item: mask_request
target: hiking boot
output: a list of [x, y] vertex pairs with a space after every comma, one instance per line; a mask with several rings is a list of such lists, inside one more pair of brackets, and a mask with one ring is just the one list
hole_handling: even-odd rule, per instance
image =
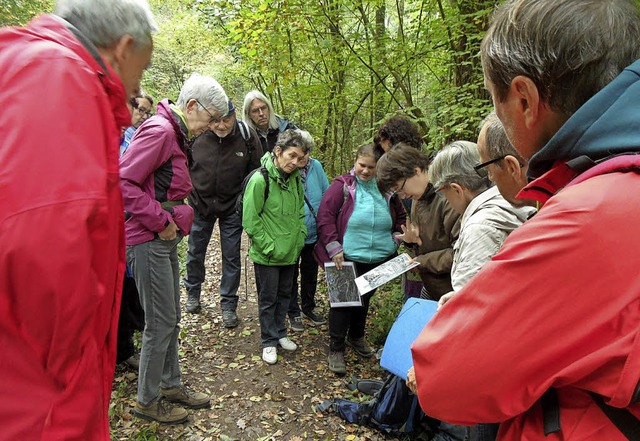
[[177, 387], [168, 389], [162, 388], [160, 390], [160, 396], [171, 402], [180, 404], [187, 408], [196, 409], [205, 408], [210, 406], [210, 397], [207, 395], [202, 393], [189, 390], [186, 386], [182, 385]]
[[238, 317], [235, 311], [229, 310], [223, 310], [222, 312], [222, 316], [223, 326], [226, 328], [233, 328], [237, 327], [239, 322]]
[[294, 351], [297, 349], [297, 345], [293, 342], [287, 337], [283, 337], [278, 340], [279, 345], [284, 349], [288, 351]]
[[182, 407], [173, 405], [162, 399], [157, 399], [147, 405], [144, 405], [138, 402], [134, 408], [134, 415], [140, 418], [150, 421], [156, 421], [165, 424], [176, 424], [186, 422], [188, 418], [188, 412]]
[[292, 317], [289, 319], [290, 323], [290, 328], [291, 330], [296, 332], [300, 332], [304, 331], [304, 327], [300, 316], [295, 316], [297, 317]]
[[275, 364], [277, 361], [277, 348], [275, 347], [265, 347], [264, 349], [263, 347], [262, 359], [267, 363], [271, 365]]
[[188, 295], [188, 298], [186, 304], [186, 310], [188, 313], [195, 314], [199, 312], [201, 308], [200, 300], [198, 296], [192, 295]]
[[302, 313], [302, 315], [313, 323], [313, 325], [322, 325], [326, 323], [326, 319], [313, 310], [308, 313]]
[[364, 337], [362, 337], [357, 339], [353, 339], [347, 338], [346, 343], [353, 348], [356, 353], [360, 356], [367, 358], [371, 357], [374, 352], [370, 346], [369, 346]]
[[137, 372], [139, 370], [139, 366], [140, 360], [139, 354], [136, 353], [130, 357], [123, 361], [123, 364], [135, 371]]
[[346, 364], [344, 358], [344, 352], [330, 351], [328, 358], [328, 365], [330, 370], [335, 373], [343, 375], [346, 374]]

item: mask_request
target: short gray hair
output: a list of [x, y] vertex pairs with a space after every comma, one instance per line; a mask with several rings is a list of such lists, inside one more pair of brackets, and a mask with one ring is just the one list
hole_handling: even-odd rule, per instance
[[72, 24], [98, 48], [105, 49], [112, 48], [122, 36], [129, 35], [133, 38], [136, 48], [149, 47], [152, 42], [151, 34], [157, 31], [157, 26], [147, 0], [112, 0], [106, 1], [84, 0], [57, 0], [54, 13]]
[[313, 140], [307, 132], [299, 129], [288, 129], [278, 135], [275, 146], [281, 148], [283, 152], [292, 147], [299, 147], [305, 155], [311, 152], [313, 145]]
[[279, 127], [275, 112], [273, 106], [271, 102], [264, 94], [257, 90], [252, 90], [246, 94], [243, 104], [243, 111], [244, 120], [249, 126], [255, 130], [257, 130], [257, 128], [250, 116], [250, 110], [252, 102], [256, 99], [264, 102], [268, 106], [269, 112], [269, 129], [278, 129]]
[[633, 0], [509, 0], [497, 9], [481, 46], [481, 57], [485, 76], [494, 84], [496, 100], [505, 101], [512, 79], [520, 74], [530, 78], [536, 85], [543, 101], [549, 103], [551, 109], [570, 116], [588, 100], [616, 77], [621, 71], [640, 57], [640, 14]]
[[478, 151], [477, 144], [467, 141], [455, 141], [445, 146], [435, 157], [429, 168], [428, 172], [430, 180], [436, 189], [455, 183], [473, 192], [482, 191], [490, 187], [491, 183], [487, 177], [480, 177], [473, 167], [478, 164], [480, 159]]
[[479, 128], [481, 132], [486, 127], [485, 136], [485, 145], [489, 159], [491, 159], [510, 155], [516, 158], [520, 164], [526, 164], [527, 162], [517, 151], [512, 145], [507, 136], [502, 123], [499, 119], [494, 111], [493, 111], [485, 117], [480, 124]]
[[213, 78], [208, 76], [204, 76], [197, 73], [192, 73], [190, 77], [186, 80], [181, 89], [176, 103], [178, 107], [184, 110], [191, 99], [196, 99], [199, 103], [198, 108], [202, 106], [208, 109], [214, 109], [223, 116], [228, 114], [229, 110], [229, 99], [221, 85]]
[[309, 155], [312, 152], [315, 145], [315, 142], [311, 134], [307, 131], [299, 129], [297, 129], [300, 133], [301, 137], [303, 140], [305, 144], [309, 146], [309, 152], [308, 150]]

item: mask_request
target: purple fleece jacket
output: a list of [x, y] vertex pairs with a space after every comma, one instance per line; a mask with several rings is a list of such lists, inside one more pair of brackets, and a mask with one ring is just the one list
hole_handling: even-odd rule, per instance
[[186, 128], [179, 117], [169, 107], [169, 101], [165, 99], [158, 104], [156, 115], [145, 121], [137, 130], [126, 153], [120, 158], [120, 177], [125, 209], [128, 218], [125, 223], [126, 245], [135, 245], [153, 240], [158, 232], [163, 231], [172, 219], [175, 223], [183, 235], [189, 234], [193, 220], [193, 209], [187, 204], [179, 205], [166, 209], [162, 208], [161, 203], [168, 201], [182, 201], [188, 196], [192, 188], [185, 151], [187, 147]]

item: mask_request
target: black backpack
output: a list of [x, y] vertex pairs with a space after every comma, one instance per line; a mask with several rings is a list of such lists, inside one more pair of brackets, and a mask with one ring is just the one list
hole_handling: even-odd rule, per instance
[[261, 166], [251, 171], [244, 179], [242, 183], [242, 188], [236, 199], [235, 210], [242, 217], [243, 209], [243, 202], [245, 190], [248, 183], [252, 176], [257, 172], [261, 173], [266, 183], [264, 193], [264, 199], [266, 203], [269, 193], [269, 183], [270, 181], [268, 172], [265, 166], [261, 164]]
[[350, 423], [372, 427], [388, 434], [398, 435], [403, 434], [410, 434], [414, 437], [432, 433], [431, 419], [425, 416], [419, 405], [417, 397], [411, 393], [404, 380], [394, 374], [390, 374], [385, 381], [367, 380], [357, 380], [355, 387], [365, 394], [373, 394], [373, 399], [363, 402], [358, 402], [341, 399], [327, 400], [313, 409], [318, 412], [333, 412]]

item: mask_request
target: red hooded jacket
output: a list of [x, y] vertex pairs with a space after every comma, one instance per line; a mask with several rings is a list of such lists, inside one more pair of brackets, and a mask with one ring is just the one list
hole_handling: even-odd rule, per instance
[[25, 28], [7, 28], [0, 30], [0, 165], [0, 359], [0, 440], [109, 440], [108, 408], [114, 369], [118, 315], [124, 268], [123, 206], [119, 187], [118, 152], [121, 129], [130, 119], [123, 85], [107, 63], [105, 71], [61, 21], [53, 16], [41, 16]]

